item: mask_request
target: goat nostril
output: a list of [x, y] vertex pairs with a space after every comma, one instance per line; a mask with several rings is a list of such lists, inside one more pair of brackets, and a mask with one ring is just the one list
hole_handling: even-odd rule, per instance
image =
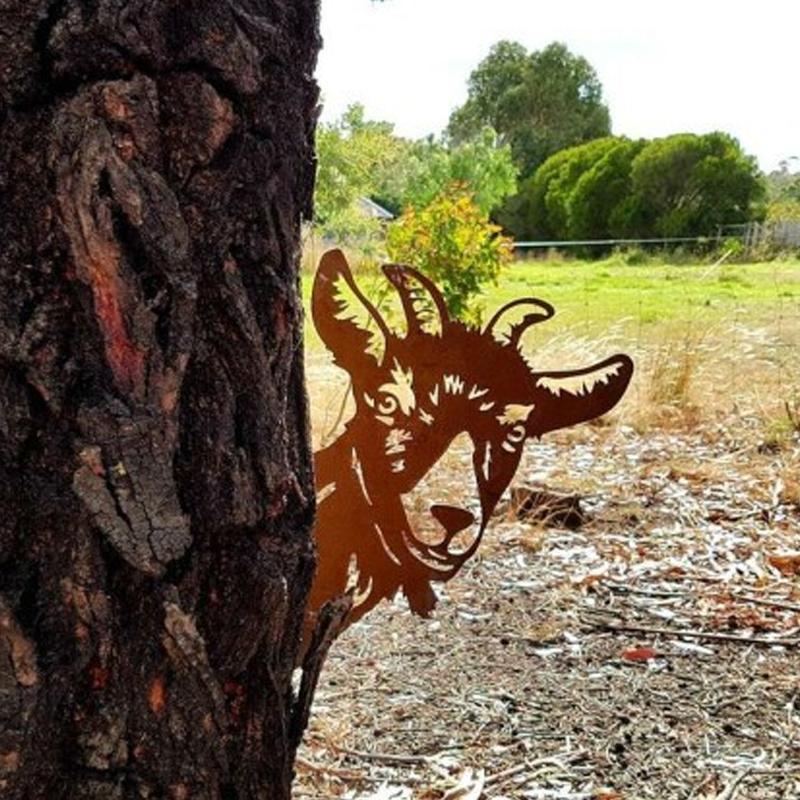
[[450, 537], [454, 536], [470, 527], [474, 523], [475, 519], [472, 513], [464, 509], [452, 506], [442, 505], [435, 505], [431, 507], [431, 514], [445, 529]]

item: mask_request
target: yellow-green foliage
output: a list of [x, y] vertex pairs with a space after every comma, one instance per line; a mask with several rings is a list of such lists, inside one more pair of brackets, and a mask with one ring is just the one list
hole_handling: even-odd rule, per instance
[[800, 221], [800, 201], [796, 200], [780, 200], [770, 203], [767, 209], [767, 221], [772, 221], [776, 222], [783, 221]]
[[360, 241], [380, 235], [380, 226], [377, 220], [368, 218], [354, 205], [360, 197], [371, 196], [379, 184], [399, 170], [399, 166], [407, 159], [409, 143], [395, 136], [392, 124], [367, 120], [362, 106], [356, 104], [349, 107], [339, 120], [332, 124], [320, 126], [317, 132], [318, 167], [315, 198], [315, 220], [321, 232], [341, 243]]
[[440, 285], [453, 315], [464, 318], [475, 314], [474, 300], [484, 283], [496, 281], [504, 264], [510, 260], [512, 255], [511, 241], [500, 234], [500, 228], [490, 222], [487, 215], [478, 208], [471, 193], [462, 185], [455, 183], [420, 211], [409, 207], [400, 218], [390, 226], [387, 238], [387, 248], [392, 261], [414, 265]]

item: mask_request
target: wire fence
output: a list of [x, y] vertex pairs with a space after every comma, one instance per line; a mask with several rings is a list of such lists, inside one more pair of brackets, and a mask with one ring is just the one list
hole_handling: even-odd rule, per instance
[[718, 237], [669, 237], [665, 238], [625, 238], [603, 239], [563, 240], [519, 241], [514, 242], [514, 248], [519, 250], [532, 249], [555, 249], [575, 247], [615, 247], [633, 245], [666, 245], [670, 244], [707, 243], [716, 241]]
[[752, 222], [741, 224], [720, 226], [714, 234], [706, 236], [682, 237], [614, 238], [599, 239], [514, 241], [515, 251], [581, 248], [608, 248], [638, 246], [657, 246], [690, 245], [704, 246], [720, 244], [729, 239], [740, 240], [746, 249], [752, 249], [762, 246], [771, 246], [790, 249], [800, 248], [800, 221], [787, 220], [764, 222]]
[[775, 220], [764, 222], [752, 222], [740, 225], [725, 226], [721, 229], [726, 236], [741, 238], [746, 248], [754, 248], [764, 245], [770, 245], [787, 248], [800, 248], [800, 220]]

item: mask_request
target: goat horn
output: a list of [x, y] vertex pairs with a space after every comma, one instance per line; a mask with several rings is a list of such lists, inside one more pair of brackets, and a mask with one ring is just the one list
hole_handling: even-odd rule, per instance
[[442, 327], [449, 322], [450, 318], [446, 303], [437, 286], [428, 278], [413, 268], [404, 265], [388, 264], [383, 267], [384, 272], [399, 294], [408, 323], [408, 335], [423, 333], [422, 321], [409, 285], [411, 281], [415, 281], [425, 289], [437, 309]]
[[509, 303], [500, 308], [491, 319], [485, 329], [485, 333], [492, 334], [500, 320], [510, 311], [515, 308], [527, 305], [538, 309], [538, 312], [527, 313], [521, 321], [513, 325], [508, 335], [509, 342], [514, 346], [518, 345], [523, 334], [531, 326], [551, 319], [556, 313], [554, 307], [544, 301], [534, 298], [524, 298]]

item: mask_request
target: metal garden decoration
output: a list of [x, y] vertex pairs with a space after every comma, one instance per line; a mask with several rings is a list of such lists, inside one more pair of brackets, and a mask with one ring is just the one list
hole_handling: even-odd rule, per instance
[[[307, 611], [306, 635], [315, 627], [318, 615], [327, 602], [351, 592], [353, 599], [341, 627], [354, 623], [381, 601], [402, 592], [415, 614], [428, 616], [437, 601], [431, 584], [451, 580], [478, 548], [500, 498], [514, 477], [526, 440], [595, 418], [611, 410], [625, 393], [633, 372], [632, 360], [619, 354], [584, 369], [535, 372], [522, 355], [521, 340], [527, 328], [550, 319], [556, 313], [548, 303], [527, 297], [505, 305], [481, 331], [451, 318], [440, 291], [423, 275], [407, 266], [387, 265], [382, 269], [400, 299], [405, 319], [405, 334], [396, 333], [359, 288], [342, 253], [332, 250], [323, 257], [314, 283], [312, 307], [314, 321], [322, 340], [352, 380], [356, 410], [339, 439], [316, 454], [318, 513], [315, 534], [318, 551], [318, 567]], [[473, 445], [472, 467], [479, 497], [479, 513], [444, 503], [430, 506], [427, 525], [414, 527], [403, 501], [438, 462], [455, 438], [467, 433]]]

